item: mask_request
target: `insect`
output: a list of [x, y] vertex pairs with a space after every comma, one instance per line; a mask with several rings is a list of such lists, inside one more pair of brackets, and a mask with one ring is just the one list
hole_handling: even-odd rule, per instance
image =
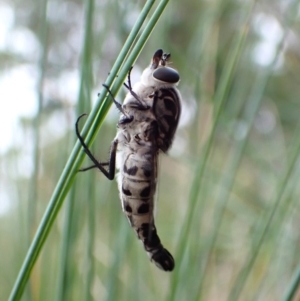
[[115, 100], [109, 89], [105, 86], [121, 114], [117, 127], [117, 134], [111, 145], [109, 161], [102, 163], [96, 160], [88, 148], [79, 132], [78, 125], [82, 115], [76, 120], [76, 134], [82, 145], [84, 150], [95, 165], [80, 170], [84, 171], [96, 167], [110, 180], [114, 180], [116, 167], [119, 171], [117, 178], [118, 186], [123, 210], [127, 217], [130, 224], [136, 232], [152, 262], [161, 269], [165, 271], [172, 271], [176, 263], [169, 251], [163, 247], [157, 233], [154, 220], [154, 201], [157, 179], [157, 167], [159, 151], [167, 152], [172, 143], [179, 119], [181, 110], [181, 96], [176, 87], [180, 78], [179, 73], [174, 69], [167, 66], [171, 54], [164, 54], [160, 48], [154, 54], [150, 66], [143, 71], [140, 82], [136, 83], [132, 89], [129, 70], [128, 77], [128, 84], [124, 84], [129, 91], [122, 105]]

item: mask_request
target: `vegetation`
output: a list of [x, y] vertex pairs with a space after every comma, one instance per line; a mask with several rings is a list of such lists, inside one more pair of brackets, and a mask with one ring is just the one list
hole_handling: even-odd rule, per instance
[[[31, 95], [37, 106], [34, 115], [18, 116], [18, 126], [14, 133], [13, 143], [1, 148], [0, 245], [1, 249], [0, 272], [0, 300], [70, 300], [166, 300], [171, 301], [190, 300], [299, 300], [298, 282], [300, 278], [299, 243], [299, 156], [300, 152], [299, 15], [300, 1], [247, 0], [207, 1], [125, 1], [63, 1], [45, 0], [37, 1], [0, 2], [7, 16], [12, 16], [5, 47], [0, 48], [1, 71], [0, 86], [7, 75], [24, 72], [34, 81], [35, 87]], [[121, 100], [127, 92], [122, 86], [130, 66], [134, 65], [131, 81], [136, 82], [158, 47], [172, 54], [172, 63], [181, 73], [180, 90], [183, 98], [181, 122], [171, 152], [160, 157], [157, 228], [163, 243], [174, 256], [177, 264], [173, 273], [164, 273], [151, 264], [121, 210], [116, 181], [109, 182], [101, 173], [94, 170], [84, 173], [77, 173], [78, 168], [90, 165], [76, 140], [74, 126], [77, 116], [84, 112], [88, 114], [82, 131], [99, 160], [107, 159], [110, 143], [115, 134], [118, 112], [106, 97], [102, 83], [110, 85], [117, 99]], [[1, 101], [3, 115], [10, 101], [15, 101], [14, 112], [24, 102], [32, 102], [18, 91], [20, 98]]]

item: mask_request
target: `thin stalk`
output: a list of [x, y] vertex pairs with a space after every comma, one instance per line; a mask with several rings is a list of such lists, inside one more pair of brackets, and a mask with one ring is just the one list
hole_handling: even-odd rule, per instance
[[73, 210], [73, 196], [75, 195], [74, 191], [71, 191], [70, 195], [68, 197], [65, 208], [66, 212], [65, 213], [63, 227], [62, 242], [61, 251], [60, 249], [59, 267], [57, 279], [56, 297], [55, 300], [57, 301], [61, 300], [65, 300], [64, 298], [66, 295], [66, 289], [67, 291], [66, 282], [66, 271], [69, 260], [68, 256], [68, 252], [70, 244], [70, 232]]
[[95, 186], [92, 180], [92, 176], [91, 173], [88, 180], [89, 186], [87, 197], [88, 201], [88, 218], [87, 245], [85, 263], [85, 271], [86, 269], [84, 288], [83, 287], [84, 295], [84, 300], [88, 301], [92, 301], [94, 300], [91, 294], [94, 282], [95, 271], [94, 258], [93, 254], [95, 242], [95, 207], [96, 209], [95, 202]]
[[[288, 288], [287, 289], [282, 301], [290, 301], [294, 300], [295, 295], [299, 289], [300, 283], [300, 265], [298, 265], [298, 267], [296, 271]], [[298, 128], [298, 129], [296, 132], [295, 139], [299, 139], [300, 127], [300, 122]], [[294, 187], [296, 187], [298, 181], [300, 181], [296, 178], [294, 182], [295, 185], [291, 185]], [[286, 216], [288, 212], [284, 212], [284, 216]]]
[[[91, 91], [93, 85], [92, 66], [93, 33], [94, 7], [95, 3], [94, 0], [89, 0], [86, 9], [86, 25], [84, 46], [83, 53], [82, 66], [81, 87], [79, 95], [78, 107], [79, 111], [90, 111], [91, 99], [90, 91]], [[93, 178], [90, 172], [87, 178], [88, 184], [90, 186], [87, 192], [88, 207], [87, 218], [87, 245], [84, 262], [85, 266], [84, 270], [85, 272], [84, 279], [85, 279], [83, 288], [84, 300], [89, 301], [94, 300], [91, 294], [94, 281], [94, 259], [93, 254], [95, 238], [95, 188]]]
[[40, 43], [43, 47], [39, 61], [39, 68], [40, 72], [37, 86], [38, 100], [38, 109], [35, 117], [33, 121], [33, 130], [34, 148], [33, 153], [34, 163], [33, 174], [31, 178], [29, 193], [28, 219], [29, 223], [28, 236], [28, 245], [30, 244], [32, 228], [35, 224], [36, 212], [36, 205], [38, 193], [37, 192], [39, 170], [40, 158], [40, 152], [39, 148], [40, 144], [40, 132], [39, 132], [41, 120], [43, 104], [43, 93], [42, 93], [44, 81], [46, 67], [47, 53], [47, 43], [48, 25], [46, 17], [47, 4], [47, 0], [43, 0], [41, 4], [42, 4], [41, 11], [41, 18], [40, 16], [41, 23], [39, 27], [39, 37]]
[[[291, 157], [292, 158], [285, 174], [280, 182], [278, 193], [274, 202], [273, 206], [268, 215], [262, 222], [260, 233], [255, 243], [254, 242], [254, 247], [250, 257], [244, 268], [242, 269], [237, 278], [235, 285], [231, 291], [228, 300], [233, 301], [237, 301], [243, 289], [250, 272], [254, 265], [256, 261], [258, 255], [270, 229], [273, 219], [276, 213], [285, 191], [286, 186], [291, 177], [294, 166], [299, 155], [300, 147], [300, 141], [299, 137], [295, 137], [295, 146], [292, 148], [295, 150]], [[265, 83], [258, 84], [257, 88], [260, 89], [260, 86], [264, 86], [267, 82], [271, 73], [273, 66], [275, 66], [277, 60], [284, 46], [284, 41], [288, 34], [290, 26], [294, 22], [295, 18], [293, 15], [288, 21], [285, 27], [285, 31], [281, 42], [277, 50], [277, 54], [275, 55], [273, 63], [271, 63], [267, 71], [266, 69]], [[293, 8], [291, 13], [295, 13], [295, 8]]]
[[251, 256], [247, 263], [245, 268], [241, 272], [238, 276], [236, 285], [231, 292], [230, 296], [229, 296], [228, 300], [238, 300], [244, 286], [249, 275], [249, 273], [252, 268], [253, 267], [263, 243], [265, 240], [271, 228], [270, 228], [274, 217], [276, 213], [283, 196], [288, 183], [292, 175], [295, 166], [300, 154], [300, 130], [296, 135], [295, 140], [294, 152], [291, 156], [291, 160], [287, 170], [283, 178], [279, 187], [279, 191], [277, 195], [273, 206], [267, 218], [263, 220], [263, 226], [259, 228], [262, 228], [261, 233], [258, 238], [253, 249]]
[[[76, 172], [84, 157], [83, 152], [80, 152], [81, 148], [80, 144], [77, 142], [68, 160], [51, 198], [42, 220], [24, 261], [9, 298], [10, 301], [20, 300], [25, 286], [36, 260], [62, 204], [64, 199], [68, 192], [75, 178]], [[106, 85], [111, 86], [129, 51], [133, 42], [152, 6], [155, 1], [151, 0], [146, 3], [138, 19], [122, 49], [106, 81]], [[161, 1], [147, 25], [140, 38], [137, 42], [131, 54], [128, 59], [125, 71], [116, 79], [116, 88], [121, 85], [126, 76], [126, 72], [129, 70], [128, 65], [131, 66], [136, 59], [142, 48], [149, 37], [155, 25], [168, 2], [169, 1]], [[90, 132], [86, 140], [88, 145], [93, 140], [100, 125], [103, 121], [110, 104], [110, 99], [102, 106], [103, 99], [107, 96], [102, 91], [88, 119], [82, 133], [86, 133], [88, 128], [92, 125]]]
[[[39, 7], [40, 11], [39, 16], [40, 14], [40, 21], [38, 33], [38, 37], [40, 42], [41, 48], [41, 53], [39, 59], [39, 76], [37, 86], [37, 98], [38, 106], [36, 114], [33, 120], [33, 146], [34, 144], [33, 153], [33, 173], [30, 180], [29, 196], [28, 201], [28, 225], [26, 241], [26, 250], [30, 244], [36, 222], [36, 208], [38, 197], [39, 170], [40, 168], [40, 128], [43, 106], [44, 99], [43, 98], [43, 88], [46, 69], [47, 54], [47, 50], [48, 28], [48, 24], [46, 16], [48, 0], [44, 0], [40, 2], [41, 6]], [[25, 294], [28, 300], [32, 300], [32, 288], [34, 284], [30, 283], [27, 290], [26, 289]]]
[[[204, 263], [204, 268], [202, 274], [202, 278], [208, 272], [209, 262], [209, 258], [213, 251], [223, 219], [223, 215], [229, 200], [230, 193], [234, 184], [236, 174], [246, 146], [254, 121], [263, 99], [263, 94], [265, 90], [269, 76], [266, 78], [265, 73], [258, 75], [254, 84], [253, 91], [247, 103], [249, 108], [245, 120], [246, 128], [243, 140], [237, 141], [231, 150], [227, 165], [224, 170], [222, 178], [219, 185], [219, 191], [216, 202], [218, 205], [215, 211], [213, 219], [215, 223], [213, 231], [209, 238], [204, 257], [201, 259]], [[198, 288], [198, 294], [203, 293], [202, 289], [203, 281]]]
[[[279, 280], [277, 276], [278, 274], [282, 274], [282, 272], [277, 270], [280, 265], [284, 266], [286, 268], [288, 264], [285, 260], [285, 256], [281, 255], [286, 253], [286, 247], [289, 242], [289, 235], [286, 235], [287, 231], [285, 231], [287, 221], [289, 220], [292, 221], [297, 213], [297, 210], [295, 210], [296, 204], [293, 203], [294, 199], [293, 194], [297, 186], [299, 179], [300, 164], [298, 159], [295, 166], [295, 170], [292, 175], [286, 187], [282, 196], [282, 205], [280, 204], [276, 214], [273, 219], [272, 224], [277, 226], [276, 227], [272, 226], [266, 238], [265, 244], [269, 244], [269, 262], [275, 262], [269, 268], [263, 279], [260, 283], [259, 287], [255, 296], [255, 300], [260, 293], [260, 289], [270, 285], [270, 283], [274, 283]], [[291, 299], [296, 291], [290, 292], [295, 289], [294, 285], [296, 285], [294, 281], [296, 276], [294, 276], [291, 286], [286, 291], [284, 298], [286, 298], [289, 294]], [[300, 123], [299, 121], [293, 136], [297, 139], [300, 139]], [[298, 253], [297, 247], [293, 246], [296, 253]], [[276, 261], [278, 266], [276, 269]], [[291, 252], [291, 249], [288, 251]]]
[[119, 220], [119, 227], [118, 236], [116, 240], [116, 246], [114, 246], [115, 252], [112, 263], [110, 267], [110, 271], [106, 285], [107, 295], [104, 301], [110, 301], [119, 300], [123, 299], [121, 295], [122, 290], [118, 278], [120, 266], [124, 263], [124, 254], [126, 254], [127, 244], [129, 237], [130, 230], [125, 219]]
[[283, 301], [290, 301], [294, 300], [294, 298], [299, 288], [300, 284], [300, 266], [299, 264], [297, 271], [296, 271], [294, 276], [290, 284], [290, 285], [287, 290], [285, 295], [282, 300]]
[[[92, 50], [93, 32], [92, 23], [93, 25], [94, 0], [90, 0], [86, 2], [85, 15], [85, 29], [83, 47], [81, 58], [81, 65], [80, 86], [78, 98], [78, 112], [86, 111], [90, 111], [90, 92], [93, 85], [92, 79]], [[59, 270], [57, 280], [56, 301], [66, 300], [67, 298], [69, 279], [68, 274], [68, 270], [71, 245], [72, 229], [72, 224], [74, 212], [75, 186], [73, 186], [66, 205], [62, 241], [59, 264]], [[84, 281], [85, 288], [83, 290], [85, 293], [90, 290], [91, 281]], [[90, 232], [88, 232], [88, 238], [90, 238]], [[92, 192], [89, 188], [88, 193]], [[91, 209], [89, 205], [87, 209]], [[89, 221], [93, 221], [92, 217]], [[89, 242], [88, 246], [92, 245]], [[89, 196], [87, 199], [90, 200]]]
[[[243, 140], [238, 142], [232, 148], [231, 154], [226, 167], [223, 173], [223, 176], [221, 182], [218, 186], [227, 188], [225, 192], [219, 188], [219, 194], [216, 202], [218, 205], [215, 212], [213, 220], [216, 222], [213, 232], [210, 236], [206, 244], [203, 257], [201, 257], [201, 262], [203, 263], [203, 267], [201, 270], [199, 280], [200, 284], [197, 289], [197, 293], [195, 295], [195, 299], [202, 295], [204, 292], [203, 290], [204, 278], [207, 273], [208, 266], [211, 253], [214, 247], [215, 242], [217, 238], [218, 232], [220, 228], [223, 215], [232, 187], [234, 183], [236, 173], [244, 151], [253, 122], [258, 111], [261, 103], [261, 98], [257, 99], [255, 96], [258, 94], [254, 93], [252, 98], [251, 96], [249, 103], [251, 104], [250, 111], [246, 117], [246, 121], [247, 127], [245, 135]], [[245, 45], [246, 34], [243, 34], [249, 26], [250, 21], [251, 17], [256, 1], [253, 1], [251, 6], [249, 8], [248, 16], [241, 37], [243, 41], [241, 47]], [[256, 82], [260, 83], [260, 79]]]
[[[189, 198], [190, 202], [188, 209], [185, 216], [186, 223], [183, 226], [179, 236], [178, 248], [176, 254], [176, 260], [180, 263], [183, 259], [186, 248], [184, 243], [180, 243], [187, 237], [192, 225], [195, 214], [195, 210], [202, 187], [202, 181], [204, 173], [212, 147], [218, 122], [220, 118], [226, 99], [229, 89], [235, 68], [243, 48], [244, 43], [247, 35], [247, 27], [245, 26], [233, 44], [233, 47], [221, 77], [219, 85], [214, 98], [214, 102], [216, 105], [215, 118], [211, 132], [203, 151], [203, 155], [201, 156], [197, 166]], [[169, 300], [175, 300], [177, 290], [179, 289], [179, 272], [176, 272], [172, 280]]]

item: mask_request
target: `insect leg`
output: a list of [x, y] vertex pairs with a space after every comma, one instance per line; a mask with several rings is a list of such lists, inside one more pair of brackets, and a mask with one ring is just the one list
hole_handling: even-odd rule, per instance
[[[86, 170], [91, 169], [97, 167], [109, 180], [113, 180], [114, 179], [115, 171], [115, 163], [118, 141], [117, 139], [113, 140], [111, 147], [109, 162], [103, 163], [99, 162], [93, 155], [90, 151], [88, 147], [85, 143], [83, 138], [80, 134], [78, 127], [78, 124], [81, 118], [87, 114], [83, 114], [78, 117], [78, 118], [75, 125], [76, 133], [77, 136], [85, 152], [95, 165], [88, 167], [82, 170]], [[108, 171], [102, 166], [105, 166], [108, 165]]]
[[127, 113], [125, 111], [123, 108], [123, 106], [118, 102], [114, 99], [114, 97], [109, 88], [107, 85], [103, 84], [103, 85], [107, 90], [113, 100], [113, 101], [117, 108], [125, 117], [123, 119], [123, 123], [127, 123], [132, 121], [133, 120], [133, 116], [131, 116]]
[[133, 68], [134, 67], [131, 67], [128, 72], [127, 80], [128, 84], [126, 83], [124, 83], [124, 85], [128, 90], [133, 97], [138, 101], [139, 105], [136, 106], [137, 109], [142, 110], [148, 110], [149, 108], [139, 97], [133, 90], [132, 88], [131, 81], [131, 72]]
[[129, 91], [132, 96], [144, 107], [146, 106], [144, 105], [143, 105], [142, 101], [141, 101], [136, 93], [132, 90], [131, 86], [125, 83], [124, 84], [124, 85]]
[[[95, 165], [91, 165], [91, 166], [79, 169], [80, 172], [83, 172], [94, 168], [98, 168], [99, 167]], [[109, 166], [109, 162], [101, 162], [100, 164], [103, 166]]]
[[133, 68], [133, 66], [129, 69], [127, 77], [128, 86], [125, 82], [124, 84], [127, 89], [131, 91], [132, 91], [131, 78], [131, 72]]
[[126, 116], [127, 116], [127, 114], [123, 109], [122, 104], [115, 100], [115, 99], [111, 91], [107, 85], [103, 84], [103, 88], [104, 87], [106, 88], [114, 103], [119, 111]]

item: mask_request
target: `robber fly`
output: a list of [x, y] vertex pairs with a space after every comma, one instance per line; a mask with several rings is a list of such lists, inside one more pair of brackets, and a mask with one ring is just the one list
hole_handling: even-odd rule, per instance
[[154, 201], [157, 179], [157, 163], [159, 151], [166, 152], [171, 146], [178, 123], [181, 109], [181, 97], [179, 92], [176, 88], [180, 78], [176, 70], [167, 66], [171, 54], [164, 54], [161, 48], [154, 53], [150, 66], [143, 71], [140, 82], [131, 87], [130, 70], [128, 76], [128, 84], [124, 84], [129, 91], [122, 105], [115, 100], [109, 89], [105, 86], [121, 114], [117, 127], [117, 134], [111, 145], [109, 162], [103, 163], [97, 161], [88, 148], [79, 132], [78, 124], [82, 115], [76, 121], [76, 133], [85, 151], [93, 162], [93, 166], [80, 170], [83, 171], [96, 167], [110, 180], [114, 180], [116, 167], [119, 171], [117, 178], [118, 186], [123, 210], [139, 238], [143, 243], [144, 247], [150, 258], [159, 268], [165, 271], [173, 271], [175, 264], [172, 255], [163, 247], [157, 233], [154, 221]]

